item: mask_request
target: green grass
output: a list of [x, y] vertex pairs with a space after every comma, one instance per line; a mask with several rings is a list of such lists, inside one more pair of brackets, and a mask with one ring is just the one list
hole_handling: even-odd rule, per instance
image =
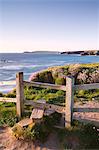
[[[60, 91], [48, 89], [40, 88], [29, 87], [29, 88], [26, 87], [24, 91], [25, 95], [25, 97], [27, 100], [31, 100], [36, 101], [40, 99], [44, 99], [48, 102], [47, 103], [59, 105], [63, 106], [65, 102], [65, 95], [66, 93], [64, 91]], [[9, 124], [9, 120], [8, 122], [6, 121], [12, 118], [9, 116], [13, 116], [11, 117], [13, 118], [17, 117], [15, 115], [15, 108], [16, 104], [14, 103], [6, 103], [0, 102], [0, 118], [1, 116], [0, 124], [6, 123]], [[80, 90], [75, 92], [74, 99], [75, 103], [77, 101], [92, 100], [94, 98], [98, 100], [99, 100], [99, 89], [95, 90]], [[14, 93], [9, 93], [4, 96], [8, 97], [15, 97], [15, 90]], [[32, 111], [33, 107], [31, 106], [25, 106], [25, 109], [30, 110]], [[5, 120], [5, 117], [4, 112], [8, 114], [8, 115]], [[11, 115], [9, 115], [10, 113]], [[11, 113], [12, 111], [12, 114]]]
[[2, 103], [4, 104], [0, 103], [0, 126], [4, 125], [13, 126], [18, 120], [17, 116], [16, 115], [16, 109], [14, 104], [10, 103], [6, 104], [8, 103]]

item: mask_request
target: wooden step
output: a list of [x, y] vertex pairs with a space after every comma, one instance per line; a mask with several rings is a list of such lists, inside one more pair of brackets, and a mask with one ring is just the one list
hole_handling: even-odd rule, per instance
[[27, 125], [33, 124], [33, 120], [29, 118], [26, 118], [22, 120], [17, 123], [19, 125], [22, 127], [29, 126]]
[[31, 114], [30, 119], [39, 119], [43, 118], [44, 113], [44, 109], [34, 108]]
[[55, 112], [55, 110], [50, 109], [46, 109], [44, 112], [45, 117], [46, 116], [49, 116]]

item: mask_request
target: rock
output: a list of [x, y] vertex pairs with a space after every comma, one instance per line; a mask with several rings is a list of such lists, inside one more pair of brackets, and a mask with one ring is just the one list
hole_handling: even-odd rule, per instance
[[38, 81], [39, 77], [39, 73], [41, 72], [36, 72], [34, 73], [29, 77], [29, 81]]
[[45, 71], [40, 73], [39, 74], [39, 82], [52, 83], [54, 83], [54, 81], [51, 71]]
[[47, 69], [49, 70], [45, 70], [38, 72], [34, 73], [30, 76], [29, 81], [43, 82], [48, 83], [56, 84], [60, 83], [58, 84], [63, 84], [65, 85], [66, 80], [66, 76], [70, 75], [74, 77], [75, 79], [75, 83], [77, 84], [96, 83], [94, 82], [99, 83], [99, 65], [98, 63], [96, 64], [75, 64], [64, 66], [60, 66], [49, 68]]
[[76, 77], [77, 83], [99, 83], [99, 70], [94, 68], [95, 69], [91, 68], [89, 69], [83, 69], [82, 72], [79, 72], [77, 78]]
[[68, 70], [68, 71], [71, 75], [75, 77], [75, 75], [76, 77], [78, 73], [81, 69], [81, 65], [79, 64], [73, 64], [75, 65], [70, 65], [69, 69]]
[[51, 71], [45, 70], [43, 71], [34, 73], [30, 76], [29, 81], [43, 82], [48, 83], [54, 83], [54, 81]]

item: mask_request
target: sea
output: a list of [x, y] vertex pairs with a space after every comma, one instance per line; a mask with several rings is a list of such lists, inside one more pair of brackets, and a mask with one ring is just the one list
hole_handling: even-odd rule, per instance
[[94, 63], [99, 62], [99, 56], [84, 56], [73, 54], [69, 55], [57, 53], [49, 52], [46, 53], [42, 52], [35, 52], [33, 53], [0, 53], [0, 92], [6, 93], [10, 91], [14, 88], [16, 83], [15, 84], [16, 73], [19, 72], [24, 72], [24, 80], [28, 80], [30, 76], [32, 73], [40, 71], [49, 67], [55, 66], [59, 66], [69, 64], [86, 63]]

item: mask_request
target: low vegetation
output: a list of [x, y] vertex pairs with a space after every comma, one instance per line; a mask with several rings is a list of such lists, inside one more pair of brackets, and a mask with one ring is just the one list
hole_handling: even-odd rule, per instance
[[[60, 119], [60, 115], [56, 113], [50, 117], [44, 117], [43, 123], [39, 124], [38, 123], [33, 126], [29, 126], [23, 129], [15, 126], [13, 125], [18, 122], [18, 118], [16, 115], [16, 107], [15, 103], [6, 103], [0, 102], [0, 126], [4, 125], [13, 126], [13, 129], [15, 136], [19, 138], [23, 135], [23, 138], [29, 138], [32, 140], [39, 140], [43, 142], [47, 139], [48, 134], [55, 128], [53, 127]], [[67, 75], [71, 75], [75, 77], [75, 84], [86, 83], [91, 83], [95, 82], [99, 83], [99, 64], [84, 64], [80, 65], [76, 64], [78, 65], [62, 66], [50, 68], [40, 74], [35, 76], [35, 79], [32, 75], [31, 80], [36, 81], [52, 83], [65, 85], [66, 84], [66, 80], [65, 76]], [[76, 123], [71, 129], [59, 130], [58, 131], [58, 136], [60, 140], [60, 144], [63, 149], [80, 149], [98, 148], [99, 144], [97, 139], [97, 132], [95, 128], [94, 131], [91, 125], [84, 126], [86, 125], [81, 125]], [[45, 99], [47, 103], [61, 105], [63, 106], [65, 101], [65, 94], [67, 94], [63, 91], [51, 90], [52, 89], [36, 88], [31, 86], [29, 87], [25, 87], [24, 90], [24, 94], [26, 99], [28, 100], [32, 100], [36, 101], [40, 99]], [[74, 101], [87, 101], [95, 99], [95, 100], [99, 100], [99, 89], [95, 90], [83, 90], [75, 91], [74, 96]], [[0, 97], [12, 97], [12, 98], [16, 97], [16, 89], [11, 92], [6, 94], [0, 93]], [[32, 110], [33, 106], [25, 106], [25, 109]], [[28, 116], [28, 113], [23, 115]], [[74, 146], [72, 142], [72, 141], [74, 141]], [[75, 142], [76, 144], [76, 148], [75, 147]]]

